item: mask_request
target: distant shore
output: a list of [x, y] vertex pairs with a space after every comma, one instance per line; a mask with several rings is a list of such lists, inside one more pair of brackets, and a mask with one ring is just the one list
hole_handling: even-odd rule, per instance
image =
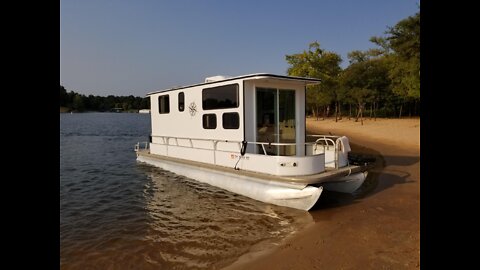
[[66, 107], [64, 107], [60, 106], [60, 113], [71, 113], [69, 112], [78, 113], [86, 113], [97, 112], [101, 112], [112, 113], [110, 112], [119, 113], [140, 113], [140, 112], [142, 109], [139, 110], [133, 109], [125, 111], [121, 110], [115, 111], [79, 111]]
[[310, 212], [315, 223], [271, 250], [265, 251], [262, 255], [254, 257], [249, 261], [232, 265], [227, 269], [419, 269], [420, 263], [420, 118], [364, 120], [364, 125], [345, 118], [338, 122], [331, 119], [318, 120], [307, 118], [306, 126], [309, 133], [318, 134], [348, 135], [352, 146], [352, 151], [368, 153], [377, 156], [376, 166], [361, 188], [363, 195], [345, 196], [341, 194], [324, 192], [316, 205]]

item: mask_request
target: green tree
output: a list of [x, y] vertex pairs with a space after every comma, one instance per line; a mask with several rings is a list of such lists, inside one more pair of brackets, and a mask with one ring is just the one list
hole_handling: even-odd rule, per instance
[[67, 106], [67, 101], [68, 97], [66, 89], [61, 85], [60, 86], [60, 106]]
[[84, 96], [79, 94], [75, 94], [74, 98], [73, 99], [73, 107], [75, 110], [82, 111], [85, 109], [84, 98]]
[[321, 79], [322, 82], [318, 85], [310, 86], [307, 87], [307, 104], [313, 107], [318, 121], [319, 112], [319, 108], [323, 107], [324, 111], [323, 116], [328, 116], [329, 106], [333, 101], [335, 104], [335, 110], [336, 120], [340, 111], [339, 108], [339, 91], [341, 90], [339, 86], [339, 75], [341, 71], [340, 64], [342, 60], [338, 54], [321, 49], [318, 42], [309, 43], [309, 49], [298, 54], [286, 55], [286, 60], [289, 65], [287, 72], [288, 75], [295, 76], [309, 77]]
[[386, 31], [387, 38], [378, 38], [371, 38], [382, 42], [376, 43], [390, 49], [394, 52], [389, 55], [391, 65], [389, 73], [389, 77], [392, 83], [392, 92], [401, 98], [402, 102], [400, 106], [399, 117], [401, 117], [402, 113], [403, 104], [408, 101], [416, 102], [420, 100], [420, 14], [418, 11], [416, 14], [400, 21], [393, 27]]
[[366, 52], [355, 51], [349, 54], [350, 61], [351, 65], [342, 72], [342, 84], [348, 95], [356, 104], [358, 109], [357, 111], [356, 122], [360, 116], [360, 118], [363, 126], [363, 113], [367, 102], [370, 103], [370, 118], [373, 114], [376, 118], [376, 108], [383, 97], [389, 92], [390, 82], [388, 75], [388, 63], [385, 57], [373, 57], [370, 53]]

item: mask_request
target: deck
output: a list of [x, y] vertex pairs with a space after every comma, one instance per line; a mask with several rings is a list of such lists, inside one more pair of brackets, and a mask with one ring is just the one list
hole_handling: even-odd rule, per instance
[[317, 185], [328, 182], [338, 182], [343, 181], [342, 177], [352, 174], [365, 171], [370, 167], [366, 166], [351, 165], [337, 169], [331, 168], [326, 168], [326, 171], [321, 173], [311, 175], [299, 176], [277, 176], [273, 175], [242, 170], [236, 170], [232, 168], [200, 162], [164, 156], [157, 155], [149, 153], [148, 149], [142, 149], [137, 151], [137, 155], [143, 156], [163, 161], [178, 163], [190, 166], [219, 171], [230, 174], [234, 174], [266, 181], [271, 181], [291, 185], [298, 186], [302, 188], [308, 185]]

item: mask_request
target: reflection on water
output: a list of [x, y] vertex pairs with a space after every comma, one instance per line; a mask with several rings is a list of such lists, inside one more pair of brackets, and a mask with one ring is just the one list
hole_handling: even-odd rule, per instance
[[150, 181], [145, 187], [145, 192], [150, 228], [146, 231], [145, 239], [153, 245], [161, 247], [161, 251], [154, 257], [148, 257], [151, 263], [169, 268], [183, 267], [208, 269], [226, 266], [248, 251], [254, 245], [266, 240], [277, 241], [313, 221], [311, 215], [307, 212], [265, 204], [227, 191], [158, 169], [151, 169], [147, 174]]
[[148, 137], [150, 125], [149, 116], [138, 114], [87, 114], [60, 115], [60, 265], [62, 269], [216, 269], [229, 265], [258, 244], [264, 242], [277, 242], [306, 225], [313, 222], [311, 215], [307, 212], [263, 203], [235, 194], [147, 165], [136, 163], [133, 145], [138, 141], [145, 141]]

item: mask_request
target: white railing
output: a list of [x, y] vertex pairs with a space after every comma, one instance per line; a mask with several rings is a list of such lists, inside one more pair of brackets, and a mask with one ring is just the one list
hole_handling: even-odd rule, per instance
[[[142, 151], [140, 150], [145, 150], [149, 149], [149, 142], [137, 142], [137, 144], [135, 144], [135, 152]], [[143, 149], [142, 147], [143, 144]]]
[[334, 162], [335, 168], [337, 168], [338, 170], [339, 164], [339, 152], [342, 151], [342, 145], [339, 139], [342, 136], [328, 135], [307, 135], [307, 137], [318, 138], [315, 142], [316, 144], [321, 143], [324, 145], [324, 151], [323, 151], [325, 154], [325, 147], [327, 151], [330, 150], [330, 147], [333, 147], [334, 155]]
[[[186, 140], [189, 142], [190, 148], [206, 149], [218, 151], [217, 146], [218, 142], [233, 143], [237, 143], [239, 151], [242, 151], [242, 141], [230, 140], [217, 140], [213, 139], [193, 138], [186, 137], [168, 136], [158, 136], [152, 135], [152, 138], [161, 138], [161, 144], [166, 145], [178, 146], [187, 147], [184, 145], [179, 145], [178, 140]], [[245, 144], [256, 145], [261, 145], [262, 149], [264, 155], [268, 155], [267, 150], [266, 152], [265, 146], [296, 146], [296, 143], [285, 143], [263, 142], [250, 142], [246, 141]], [[311, 135], [314, 136], [322, 136], [322, 139], [318, 139], [317, 141], [313, 142], [307, 142], [303, 144], [306, 146], [312, 145], [316, 151], [319, 145], [324, 150], [317, 154], [325, 153], [325, 145], [318, 143], [324, 140], [323, 135]], [[212, 143], [212, 148], [194, 147], [193, 145], [193, 141], [206, 141]], [[169, 143], [173, 139], [175, 143], [173, 144]], [[335, 143], [331, 140], [334, 145]]]
[[[198, 149], [213, 150], [213, 163], [216, 164], [217, 155], [217, 151], [224, 152], [231, 152], [224, 149], [218, 149], [218, 143], [232, 143], [237, 145], [239, 153], [243, 155], [246, 151], [248, 145], [257, 145], [261, 146], [260, 155], [273, 155], [268, 153], [266, 147], [297, 146], [297, 143], [256, 142], [251, 142], [245, 141], [209, 139], [169, 136], [157, 136], [151, 135], [152, 139], [155, 138], [158, 144], [165, 145], [167, 146], [167, 156], [168, 154], [168, 146], [186, 147], [193, 149]], [[307, 135], [307, 137], [317, 138], [314, 142], [305, 142], [305, 156], [313, 156], [322, 154], [326, 156], [325, 164], [333, 162], [333, 166], [337, 169], [339, 168], [339, 155], [342, 150], [342, 142], [339, 140], [340, 136], [326, 135]], [[141, 151], [149, 148], [149, 142], [140, 142], [135, 145], [135, 151]], [[204, 145], [198, 145], [197, 141], [210, 142], [212, 146]], [[272, 154], [275, 156], [291, 156], [289, 155], [280, 155], [279, 150], [276, 154]], [[183, 140], [183, 143], [179, 144], [179, 140]], [[328, 158], [327, 161], [327, 156], [332, 157], [332, 159]]]

